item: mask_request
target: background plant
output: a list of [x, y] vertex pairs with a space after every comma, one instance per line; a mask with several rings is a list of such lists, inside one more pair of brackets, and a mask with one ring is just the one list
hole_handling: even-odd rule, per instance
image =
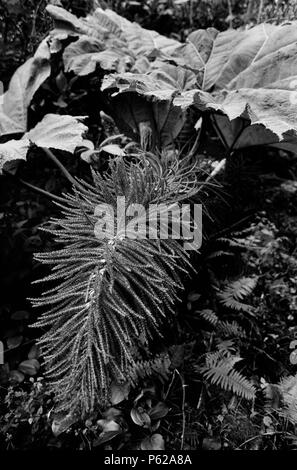
[[[199, 273], [186, 283], [186, 292], [175, 314], [166, 319], [166, 333], [162, 343], [152, 340], [149, 347], [141, 344], [125, 374], [129, 383], [112, 383], [112, 376], [108, 379], [110, 404], [79, 423], [72, 414], [50, 414], [48, 423], [45, 409], [53, 403], [42, 386], [37, 401], [46, 403], [39, 419], [38, 408], [31, 409], [30, 378], [43, 374], [42, 357], [31, 347], [37, 334], [26, 326], [37, 317], [28, 304], [11, 297], [7, 289], [1, 315], [5, 329], [5, 344], [9, 360], [1, 370], [1, 380], [5, 387], [8, 381], [14, 384], [5, 407], [10, 408], [2, 421], [6, 445], [17, 448], [36, 445], [35, 431], [44, 432], [44, 441], [58, 446], [88, 448], [95, 446], [155, 449], [172, 448], [219, 449], [223, 447], [265, 449], [294, 447], [294, 417], [291, 391], [295, 388], [294, 348], [290, 349], [295, 339], [294, 313], [296, 309], [295, 262], [295, 167], [293, 155], [278, 148], [294, 151], [293, 120], [285, 114], [286, 128], [281, 127], [278, 100], [274, 99], [268, 112], [275, 120], [268, 122], [262, 105], [275, 83], [270, 71], [266, 80], [259, 74], [259, 84], [247, 82], [249, 92], [243, 98], [239, 77], [235, 76], [236, 87], [226, 79], [227, 94], [222, 93], [220, 83], [215, 80], [214, 89], [200, 86], [209, 79], [205, 70], [188, 69], [192, 54], [182, 63], [189, 46], [176, 41], [185, 39], [191, 29], [171, 38], [155, 35], [156, 48], [142, 40], [140, 51], [137, 37], [147, 38], [147, 32], [103, 11], [94, 21], [94, 13], [87, 19], [69, 16], [62, 10], [50, 7], [51, 14], [63, 20], [51, 37], [45, 39], [34, 58], [16, 73], [8, 92], [8, 106], [1, 109], [1, 151], [5, 174], [2, 178], [4, 199], [2, 225], [4, 229], [4, 258], [10, 260], [10, 249], [21, 255], [14, 258], [17, 272], [3, 275], [5, 285], [19, 289], [26, 296], [36, 296], [28, 286], [29, 279], [50, 275], [45, 267], [31, 261], [31, 253], [37, 249], [56, 250], [56, 245], [45, 233], [37, 236], [37, 227], [54, 212], [59, 222], [58, 211], [50, 205], [50, 199], [62, 202], [60, 193], [82, 184], [76, 176], [86, 181], [87, 202], [69, 196], [80, 216], [84, 216], [93, 184], [89, 163], [103, 174], [108, 174], [118, 160], [124, 159], [127, 168], [134, 167], [139, 145], [154, 152], [145, 152], [145, 160], [156, 181], [163, 177], [164, 169], [175, 168], [176, 153], [182, 163], [185, 155], [200, 168], [203, 199], [207, 198], [207, 209], [211, 217], [205, 219], [205, 229], [209, 239], [201, 255], [192, 258]], [[241, 21], [250, 26], [259, 21], [259, 5], [249, 11], [250, 18], [228, 18], [228, 2], [221, 4], [226, 10], [223, 30]], [[45, 143], [43, 128], [52, 114], [68, 124]], [[33, 435], [31, 443], [22, 441], [11, 429], [23, 429], [23, 424], [13, 418], [14, 414], [23, 416], [26, 429]], [[227, 31], [240, 46], [242, 38], [262, 38], [249, 30], [245, 32]], [[118, 120], [117, 104], [129, 103], [126, 109], [133, 110], [134, 118]], [[189, 4], [174, 8], [174, 22], [188, 13]], [[32, 75], [37, 79], [27, 102], [23, 98], [22, 89], [32, 85]], [[79, 16], [85, 13], [85, 6], [72, 2], [72, 13]], [[244, 116], [234, 113], [234, 106], [247, 104]], [[41, 62], [44, 76], [34, 75], [34, 64]], [[290, 67], [280, 61], [286, 80], [290, 80]], [[260, 144], [276, 144], [272, 149], [249, 146], [256, 141]], [[270, 30], [275, 34], [293, 31], [288, 26]], [[250, 76], [250, 64], [245, 64], [238, 74]], [[69, 152], [67, 141], [76, 143], [74, 155]], [[20, 105], [25, 112], [20, 121], [15, 112]], [[233, 50], [224, 67], [237, 60]], [[289, 91], [289, 82], [281, 90], [282, 100]], [[198, 37], [195, 47], [205, 45], [205, 40]], [[136, 35], [136, 42], [126, 37], [127, 31]], [[263, 125], [278, 133], [277, 138], [265, 129]], [[260, 59], [254, 44], [254, 62]], [[291, 49], [289, 60], [294, 67], [294, 55]], [[137, 18], [129, 7], [129, 19]], [[231, 101], [240, 93], [243, 101]], [[233, 13], [237, 14], [237, 5], [232, 1]], [[212, 182], [215, 173], [221, 185]], [[27, 256], [26, 261], [22, 255], [25, 243]], [[282, 58], [282, 47], [274, 53]], [[19, 200], [15, 217], [14, 200]], [[15, 232], [17, 242], [9, 241]], [[56, 147], [54, 153], [43, 149]], [[86, 130], [88, 141], [81, 138]], [[176, 195], [180, 182], [171, 195]], [[34, 204], [30, 192], [35, 191]], [[15, 86], [20, 78], [22, 86]]]

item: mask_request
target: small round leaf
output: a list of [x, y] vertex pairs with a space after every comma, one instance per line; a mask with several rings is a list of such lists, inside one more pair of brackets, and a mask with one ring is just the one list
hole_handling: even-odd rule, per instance
[[151, 436], [146, 438], [142, 441], [140, 446], [142, 450], [156, 450], [154, 451], [160, 450], [164, 450], [165, 448], [163, 435], [156, 433]]
[[39, 370], [40, 366], [40, 365], [37, 359], [29, 359], [20, 363], [18, 367], [19, 370], [26, 375], [33, 376], [37, 374]]

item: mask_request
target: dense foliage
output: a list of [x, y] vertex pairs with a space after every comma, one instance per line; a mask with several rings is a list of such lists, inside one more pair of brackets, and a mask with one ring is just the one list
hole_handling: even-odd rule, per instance
[[[35, 54], [15, 71], [0, 103], [0, 162], [3, 196], [3, 261], [10, 260], [12, 253], [18, 253], [11, 277], [2, 276], [9, 290], [1, 309], [5, 343], [5, 363], [1, 370], [2, 396], [0, 426], [3, 448], [33, 448], [45, 446], [85, 448], [197, 449], [245, 448], [263, 449], [296, 447], [296, 329], [293, 318], [296, 311], [296, 178], [295, 156], [297, 152], [294, 79], [297, 70], [296, 23], [264, 22], [275, 14], [269, 5], [240, 2], [110, 2], [92, 3], [71, 2], [72, 13], [60, 6], [71, 7], [65, 2], [53, 2], [46, 8], [54, 23], [50, 34], [42, 39]], [[116, 206], [116, 196], [124, 196], [133, 204], [202, 202], [204, 242], [199, 252], [189, 254], [177, 240], [132, 240], [119, 238], [98, 240], [94, 234], [97, 204], [106, 203]], [[172, 17], [171, 37], [149, 29], [156, 15], [160, 20], [158, 30], [163, 32], [162, 15]], [[282, 4], [277, 7], [278, 20], [294, 14], [293, 2], [289, 13]], [[198, 25], [207, 28], [195, 30], [196, 9], [208, 12]], [[226, 11], [224, 26], [214, 19], [218, 8]], [[182, 36], [173, 33], [187, 17]], [[16, 287], [22, 291], [17, 301], [11, 293]], [[235, 23], [249, 26], [232, 30]], [[31, 307], [28, 296], [39, 310]]]

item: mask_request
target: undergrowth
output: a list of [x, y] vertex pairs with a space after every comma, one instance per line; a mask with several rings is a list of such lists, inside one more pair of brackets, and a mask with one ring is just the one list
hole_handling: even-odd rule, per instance
[[[208, 450], [235, 449], [263, 450], [296, 448], [297, 344], [295, 317], [297, 310], [296, 270], [297, 195], [294, 134], [296, 125], [289, 111], [288, 126], [282, 129], [284, 102], [290, 110], [288, 90], [283, 88], [281, 106], [274, 91], [269, 120], [265, 114], [272, 84], [265, 75], [261, 84], [247, 83], [248, 99], [241, 85], [242, 74], [251, 79], [254, 64], [240, 62], [230, 53], [223, 68], [233, 63], [227, 76], [210, 73], [206, 45], [232, 36], [240, 44], [251, 41], [253, 63], [259, 59], [254, 35], [266, 28], [287, 40], [286, 30], [295, 35], [294, 26], [248, 29], [264, 19], [276, 25], [293, 15], [295, 2], [272, 9], [262, 1], [259, 9], [252, 1], [244, 12], [241, 3], [224, 2], [223, 32], [193, 32], [186, 44], [181, 43], [196, 26], [191, 8], [214, 2], [192, 2], [179, 8], [153, 2], [117, 2], [118, 11], [125, 7], [128, 19], [137, 19], [144, 26], [159, 14], [160, 25], [170, 15], [170, 39], [145, 30], [110, 11], [97, 9], [88, 1], [82, 8], [79, 2], [62, 2], [78, 18], [51, 4], [49, 11], [55, 20], [55, 30], [42, 43], [34, 57], [18, 72], [25, 84], [18, 88], [14, 77], [0, 107], [0, 151], [4, 199], [1, 209], [3, 259], [8, 262], [12, 253], [18, 253], [11, 265], [12, 274], [3, 273], [4, 298], [1, 313], [4, 327], [5, 363], [1, 368], [0, 449], [57, 447], [77, 449]], [[98, 237], [103, 205], [109, 228], [122, 225], [116, 210], [119, 198], [125, 198], [125, 206], [141, 204], [146, 211], [151, 204], [175, 205], [203, 203], [203, 244], [192, 252], [185, 249], [189, 233], [182, 238], [126, 239], [121, 230]], [[199, 19], [203, 26], [214, 25], [215, 6]], [[188, 25], [179, 36], [175, 27], [180, 19]], [[20, 118], [15, 100], [22, 100], [24, 112]], [[248, 25], [247, 29], [232, 31], [236, 23]], [[24, 103], [23, 89], [27, 89], [30, 100]], [[142, 16], [143, 10], [152, 12], [148, 20]], [[21, 291], [20, 300], [12, 298], [16, 290]], [[159, 236], [162, 228], [158, 222], [155, 230]], [[206, 51], [202, 66], [199, 55]], [[88, 8], [92, 14], [83, 19]], [[5, 35], [7, 43], [15, 38]], [[32, 299], [34, 310], [25, 297]]]

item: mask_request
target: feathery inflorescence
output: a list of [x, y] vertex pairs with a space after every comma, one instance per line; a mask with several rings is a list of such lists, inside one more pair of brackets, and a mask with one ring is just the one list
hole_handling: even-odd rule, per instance
[[148, 157], [135, 162], [127, 162], [122, 157], [111, 161], [109, 171], [103, 176], [93, 173], [93, 185], [80, 180], [74, 189], [74, 193], [65, 195], [65, 204], [61, 205], [62, 217], [53, 219], [47, 231], [54, 235], [60, 247], [55, 251], [36, 254], [36, 259], [51, 266], [51, 273], [39, 282], [48, 281], [49, 289], [38, 299], [33, 299], [33, 305], [46, 309], [34, 326], [46, 331], [39, 341], [45, 362], [47, 374], [56, 398], [58, 410], [67, 412], [77, 410], [82, 414], [90, 413], [96, 406], [103, 406], [108, 402], [111, 382], [127, 381], [129, 371], [137, 366], [139, 345], [145, 345], [153, 337], [159, 334], [162, 319], [174, 313], [174, 306], [182, 286], [181, 277], [189, 272], [189, 257], [179, 240], [129, 239], [115, 233], [113, 238], [98, 239], [95, 235], [94, 228], [98, 218], [95, 214], [97, 204], [108, 204], [113, 207], [116, 215], [117, 196], [125, 196], [127, 204], [138, 203], [147, 208], [152, 203], [166, 203], [186, 199], [198, 189], [195, 170], [177, 161], [156, 164]]

